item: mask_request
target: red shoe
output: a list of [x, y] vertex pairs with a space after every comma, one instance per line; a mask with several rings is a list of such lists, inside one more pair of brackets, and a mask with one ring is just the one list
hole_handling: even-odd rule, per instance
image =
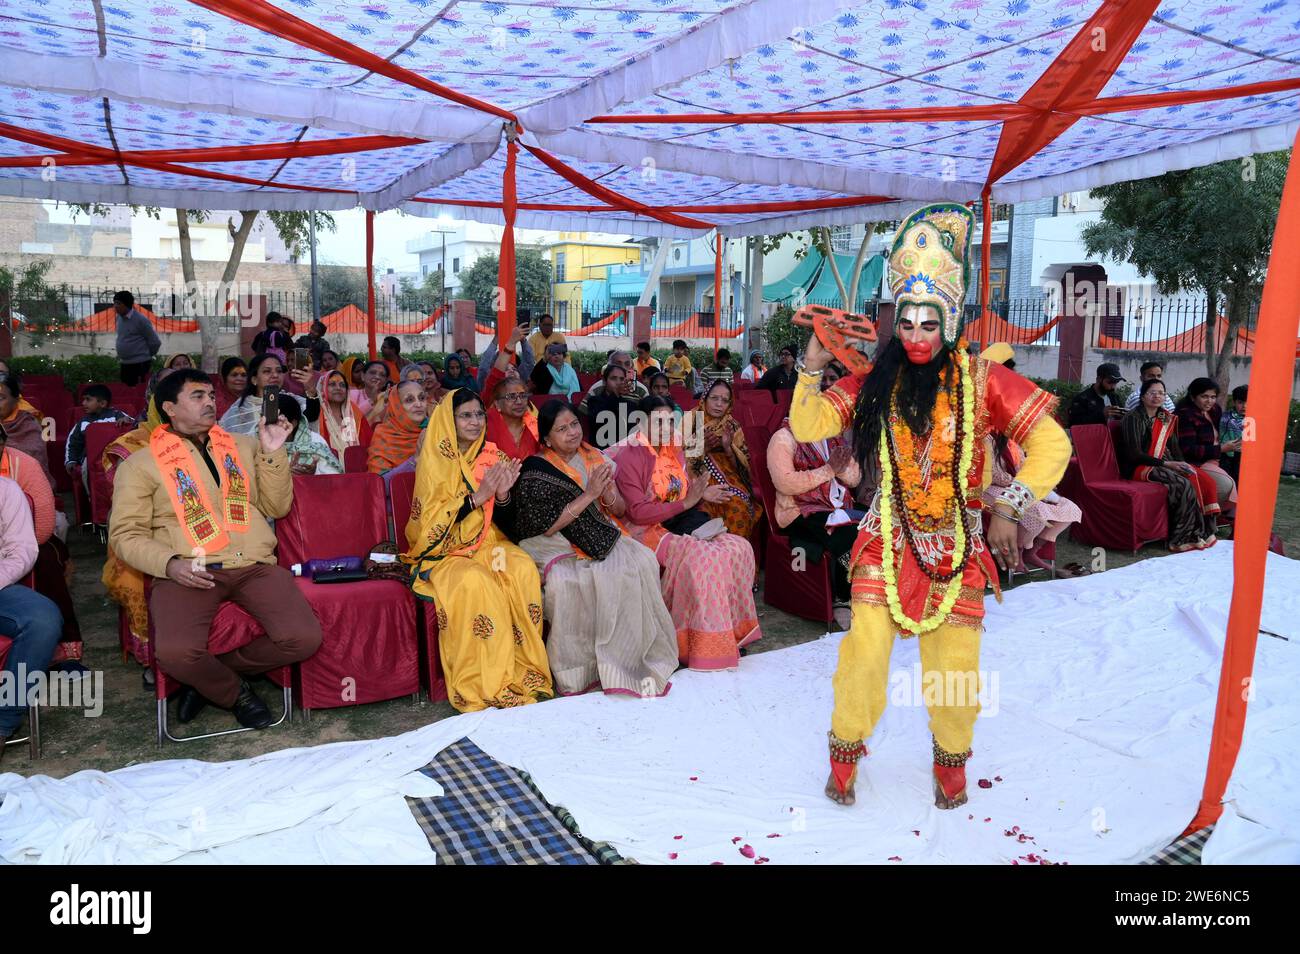
[[841, 796], [845, 796], [855, 779], [858, 760], [868, 752], [862, 740], [854, 742], [840, 739], [828, 731], [831, 771], [837, 790]]
[[965, 763], [972, 753], [968, 750], [961, 754], [950, 753], [940, 747], [936, 739], [933, 743], [933, 774], [935, 801], [936, 807], [943, 809], [953, 809], [967, 802], [965, 768]]
[[941, 809], [952, 809], [967, 803], [965, 770], [963, 766], [944, 766], [936, 762], [933, 767], [935, 805]]

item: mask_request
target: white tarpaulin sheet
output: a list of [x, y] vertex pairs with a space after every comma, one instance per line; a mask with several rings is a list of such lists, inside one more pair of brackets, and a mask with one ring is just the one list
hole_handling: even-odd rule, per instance
[[[976, 730], [968, 806], [946, 813], [932, 807], [926, 710], [914, 702], [916, 641], [896, 644], [890, 705], [863, 761], [856, 807], [839, 808], [820, 794], [827, 775], [825, 741], [838, 636], [746, 658], [736, 673], [678, 673], [668, 697], [644, 701], [592, 695], [517, 709], [459, 716], [392, 739], [293, 750], [222, 765], [177, 760], [58, 780], [0, 775], [0, 856], [8, 861], [431, 861], [432, 853], [399, 794], [435, 794], [428, 779], [411, 773], [463, 735], [494, 757], [529, 771], [548, 800], [571, 809], [585, 834], [643, 863], [939, 863], [1136, 863], [1175, 839], [1195, 812], [1204, 774], [1231, 583], [1231, 543], [1207, 552], [1155, 559], [1077, 580], [1032, 583], [989, 605], [982, 660], [990, 700]], [[1294, 755], [1300, 735], [1300, 627], [1300, 563], [1270, 555], [1262, 627], [1278, 636], [1260, 635], [1253, 701], [1224, 819], [1205, 847], [1206, 862], [1300, 862], [1300, 822], [1290, 797], [1300, 783]]]

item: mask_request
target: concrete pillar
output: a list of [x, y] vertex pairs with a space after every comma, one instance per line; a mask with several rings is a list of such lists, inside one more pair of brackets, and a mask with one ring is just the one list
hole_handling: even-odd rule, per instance
[[239, 334], [240, 354], [253, 355], [252, 342], [259, 332], [265, 330], [265, 318], [268, 311], [266, 295], [238, 295], [235, 299], [235, 304], [239, 317]]
[[879, 303], [877, 314], [877, 348], [881, 347], [892, 337], [896, 305], [891, 301], [883, 301]]
[[654, 344], [650, 336], [651, 329], [652, 309], [648, 306], [637, 305], [628, 308], [628, 326], [633, 348], [637, 342], [648, 341]]
[[475, 332], [476, 310], [476, 303], [472, 300], [457, 299], [450, 302], [453, 333], [452, 350], [458, 350], [464, 348], [474, 355], [476, 346]]

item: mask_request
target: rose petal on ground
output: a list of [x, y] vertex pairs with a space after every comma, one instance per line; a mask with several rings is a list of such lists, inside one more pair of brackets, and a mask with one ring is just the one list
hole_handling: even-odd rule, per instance
[[899, 856], [891, 856], [887, 859], [890, 861], [894, 861], [901, 862], [902, 858]]
[[733, 837], [732, 841], [733, 845], [741, 841], [743, 839], [742, 838], [738, 836], [737, 837]]
[[1002, 777], [1000, 776], [994, 776], [994, 781], [999, 783], [1003, 781]]
[[742, 855], [747, 858], [754, 858], [756, 854], [755, 850], [748, 844], [744, 844], [739, 850]]
[[668, 857], [671, 861], [677, 859], [678, 853], [674, 852], [668, 853]]
[[765, 837], [769, 838], [777, 838], [781, 837], [781, 834], [777, 833], [770, 833]]
[[977, 783], [979, 787], [983, 789], [987, 789], [991, 788], [993, 783], [987, 779], [979, 779]]
[[680, 834], [672, 836], [674, 840], [682, 840], [684, 836]]

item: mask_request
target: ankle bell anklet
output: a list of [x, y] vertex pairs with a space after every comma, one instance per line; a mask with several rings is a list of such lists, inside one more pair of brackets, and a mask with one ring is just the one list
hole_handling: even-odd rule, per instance
[[833, 733], [828, 731], [828, 736], [831, 761], [854, 765], [867, 752], [864, 742], [860, 740], [854, 742], [838, 738]]
[[962, 767], [974, 752], [969, 749], [960, 754], [950, 753], [940, 747], [937, 740], [933, 740], [933, 757], [935, 764], [953, 768]]

